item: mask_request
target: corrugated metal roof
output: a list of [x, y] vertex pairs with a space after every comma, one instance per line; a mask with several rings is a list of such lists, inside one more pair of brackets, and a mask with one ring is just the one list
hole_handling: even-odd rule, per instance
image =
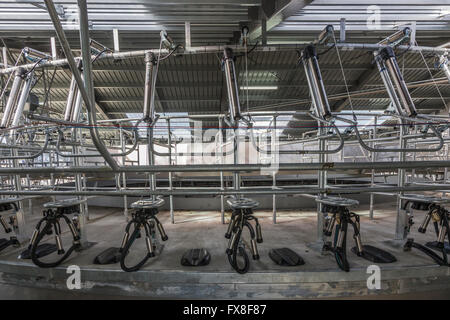
[[[216, 54], [203, 54], [169, 58], [160, 64], [157, 83], [157, 102], [163, 107], [158, 111], [173, 112], [206, 113], [216, 113], [227, 108], [226, 93], [223, 83], [223, 76]], [[246, 77], [244, 58], [238, 58], [236, 63], [239, 85], [259, 85], [268, 84], [278, 86], [278, 90], [251, 91], [240, 90], [242, 109], [246, 111], [248, 94], [250, 111], [260, 108], [267, 110], [303, 110], [308, 108], [310, 96], [302, 65], [298, 65], [297, 52], [254, 52], [248, 61], [248, 81]], [[107, 113], [114, 115], [130, 112], [141, 112], [144, 92], [144, 74], [143, 59], [135, 58], [119, 61], [98, 60], [95, 64], [94, 73], [94, 82], [97, 100]], [[349, 91], [382, 87], [382, 83], [377, 71], [371, 63], [372, 57], [361, 52], [342, 51], [341, 56]], [[345, 87], [337, 55], [331, 50], [319, 59], [327, 93], [330, 98], [330, 105], [337, 103], [333, 96], [346, 93]], [[400, 59], [400, 67], [404, 69], [404, 76], [407, 83], [431, 78], [429, 72], [418, 54], [405, 53]], [[57, 71], [49, 97], [52, 108], [60, 110], [64, 108], [71, 75], [66, 71]], [[370, 107], [381, 109], [389, 104], [387, 92], [378, 92], [352, 98], [354, 109], [366, 109]], [[443, 103], [435, 86], [431, 85], [410, 90], [415, 101], [421, 101], [420, 105], [428, 104], [435, 107]], [[450, 87], [446, 84], [440, 84], [439, 89], [445, 101], [450, 95]], [[38, 83], [32, 91], [39, 95], [44, 95], [44, 84]], [[374, 68], [363, 86], [358, 88], [362, 75]], [[440, 77], [443, 73], [430, 69], [434, 77]], [[292, 106], [288, 103], [300, 101], [304, 103]], [[283, 107], [276, 107], [278, 103], [289, 104]], [[426, 62], [432, 67], [432, 56]], [[46, 75], [48, 79], [52, 70], [48, 70]], [[349, 109], [348, 101], [344, 109]]]
[[[159, 31], [161, 26], [166, 28], [176, 43], [184, 43], [184, 21], [191, 21], [192, 45], [217, 44], [231, 43], [235, 33], [248, 18], [248, 6], [259, 6], [261, 2], [254, 0], [237, 1], [225, 0], [217, 2], [202, 0], [183, 6], [183, 12], [169, 1], [145, 1], [140, 5], [127, 5], [126, 0], [111, 4], [104, 0], [88, 1], [89, 17], [92, 22], [91, 37], [112, 48], [112, 27], [120, 28], [121, 48], [157, 48], [159, 44]], [[341, 17], [347, 18], [347, 41], [374, 43], [399, 28], [392, 21], [408, 21], [417, 16], [417, 29], [416, 38], [419, 44], [441, 44], [450, 38], [448, 30], [442, 27], [449, 18], [441, 12], [450, 9], [436, 1], [429, 2], [427, 6], [403, 1], [396, 5], [383, 0], [376, 1], [384, 15], [383, 30], [366, 30], [367, 4], [356, 5], [348, 1], [329, 1], [317, 0], [283, 22], [268, 33], [268, 41], [291, 41], [309, 42], [327, 23], [332, 23], [338, 32]], [[174, 55], [160, 64], [157, 81], [156, 100], [158, 112], [187, 112], [191, 114], [219, 113], [227, 110], [226, 94], [220, 62], [221, 54], [199, 53], [187, 55]], [[248, 73], [243, 55], [236, 59], [236, 68], [239, 85], [266, 85], [277, 86], [278, 90], [250, 91], [240, 90], [241, 110], [307, 110], [310, 106], [310, 98], [303, 67], [298, 61], [297, 50], [265, 51], [254, 50], [248, 56]], [[124, 117], [126, 113], [139, 113], [142, 109], [144, 90], [144, 62], [143, 57], [119, 60], [97, 60], [94, 64], [94, 83], [97, 103], [112, 117]], [[0, 11], [9, 13], [0, 17], [0, 29], [4, 34], [6, 42], [13, 47], [20, 48], [25, 45], [48, 48], [48, 37], [54, 33], [46, 11], [30, 3], [17, 4], [6, 0]], [[383, 85], [373, 61], [373, 56], [369, 51], [340, 49], [339, 53], [347, 82], [349, 91], [369, 89]], [[335, 47], [327, 51], [321, 47], [319, 61], [331, 108], [351, 109], [349, 101], [344, 97], [336, 100], [333, 96], [346, 93], [342, 72]], [[419, 54], [397, 50], [399, 64], [407, 83], [430, 79], [430, 71], [434, 77], [442, 77], [443, 73], [434, 69], [434, 54], [424, 54], [424, 58]], [[420, 110], [438, 110], [444, 107], [440, 94], [447, 103], [450, 96], [450, 85], [440, 84], [440, 92], [432, 85], [411, 90], [411, 94]], [[69, 70], [57, 69], [49, 96], [50, 109], [63, 111], [71, 77]], [[385, 109], [389, 103], [386, 92], [367, 94], [353, 98], [352, 102], [354, 110]], [[43, 77], [32, 91], [42, 98], [54, 70], [50, 69], [46, 71], [46, 86]], [[78, 30], [67, 31], [67, 35], [74, 49], [79, 47]], [[57, 2], [63, 5], [69, 16], [71, 6], [77, 1], [66, 0]], [[19, 20], [25, 23], [21, 26], [17, 25]], [[65, 27], [70, 21], [64, 21]]]

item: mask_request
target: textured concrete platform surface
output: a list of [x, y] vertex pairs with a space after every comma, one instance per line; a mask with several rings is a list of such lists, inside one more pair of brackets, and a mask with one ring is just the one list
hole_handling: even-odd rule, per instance
[[[227, 225], [221, 224], [220, 211], [175, 211], [177, 223], [171, 225], [168, 211], [159, 212], [159, 217], [170, 239], [165, 242], [161, 255], [150, 259], [141, 271], [130, 273], [122, 272], [119, 264], [105, 265], [93, 265], [94, 257], [107, 248], [120, 245], [126, 222], [121, 208], [90, 207], [90, 220], [87, 226], [88, 240], [94, 243], [90, 248], [73, 254], [59, 267], [52, 269], [39, 269], [31, 261], [17, 259], [18, 255], [26, 247], [5, 249], [0, 255], [0, 284], [13, 285], [51, 290], [55, 289], [65, 293], [69, 292], [66, 283], [68, 276], [67, 267], [73, 265], [79, 266], [81, 271], [81, 289], [76, 291], [89, 297], [93, 295], [135, 297], [188, 299], [287, 299], [380, 296], [450, 290], [450, 268], [437, 266], [433, 261], [420, 251], [403, 252], [404, 241], [393, 240], [395, 225], [395, 203], [385, 203], [376, 207], [374, 220], [369, 220], [367, 207], [361, 206], [355, 210], [361, 217], [362, 241], [366, 244], [375, 245], [396, 255], [397, 262], [389, 264], [379, 264], [381, 271], [381, 289], [367, 289], [367, 266], [374, 264], [357, 256], [349, 250], [354, 244], [351, 229], [348, 238], [348, 258], [352, 269], [348, 273], [338, 269], [333, 254], [321, 252], [321, 243], [317, 241], [316, 211], [312, 210], [278, 211], [277, 224], [272, 224], [272, 211], [255, 210], [255, 215], [259, 217], [263, 232], [264, 242], [258, 246], [261, 259], [257, 261], [251, 260], [250, 272], [243, 275], [235, 273], [228, 262], [225, 252], [227, 241], [224, 237]], [[293, 267], [277, 266], [268, 256], [269, 249], [288, 246], [304, 258], [305, 265]], [[211, 263], [203, 267], [183, 267], [180, 263], [181, 256], [187, 249], [205, 247], [211, 254]], [[424, 235], [417, 232], [418, 225], [422, 219], [422, 213], [418, 212], [415, 219], [416, 223], [410, 236], [420, 243], [435, 240], [431, 229]], [[130, 254], [130, 259], [136, 259], [146, 254], [145, 241], [141, 237]], [[34, 215], [26, 217], [31, 224], [39, 218], [39, 201], [35, 200]], [[71, 239], [68, 230], [64, 228], [64, 246], [68, 249]]]

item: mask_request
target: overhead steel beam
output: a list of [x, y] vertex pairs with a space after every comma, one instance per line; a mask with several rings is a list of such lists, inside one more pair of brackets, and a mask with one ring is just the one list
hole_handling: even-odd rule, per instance
[[[295, 95], [287, 96], [260, 94], [261, 95], [254, 94], [248, 95], [249, 101], [276, 101], [291, 102], [294, 104], [310, 104], [311, 102], [306, 93], [303, 95]], [[220, 100], [220, 97], [216, 95], [213, 96], [209, 95], [200, 95], [198, 96], [170, 97], [166, 98], [162, 97], [159, 101], [163, 103], [195, 102], [216, 102]], [[113, 96], [97, 96], [97, 102], [101, 104], [106, 103], [135, 102], [141, 102], [144, 100], [144, 96], [139, 95], [139, 96], [134, 95], [134, 96], [121, 97]], [[355, 94], [350, 92], [353, 101], [378, 100], [384, 100], [389, 101], [389, 97], [385, 93], [376, 95], [369, 96], [369, 92], [363, 95], [360, 93]], [[429, 100], [441, 100], [441, 95], [437, 94], [432, 95], [427, 93], [411, 97], [416, 100], [424, 99]], [[347, 99], [347, 94], [338, 94], [336, 95], [331, 95], [329, 100], [342, 100]], [[52, 102], [66, 102], [66, 99], [62, 97], [53, 97]], [[246, 100], [246, 96], [242, 95], [240, 99], [242, 101]], [[446, 99], [450, 99], [450, 96], [442, 95], [442, 98]]]
[[[423, 105], [416, 109], [422, 113], [430, 113], [437, 112], [445, 110], [442, 105]], [[129, 109], [127, 105], [127, 109], [124, 111], [117, 111], [117, 107], [115, 110], [108, 111], [108, 114], [113, 115], [123, 115], [129, 113], [138, 113], [142, 112], [142, 108], [138, 107], [133, 107]], [[285, 106], [287, 107], [274, 108], [274, 110], [279, 111], [306, 111], [310, 109], [305, 106]], [[208, 108], [203, 108], [199, 107], [195, 112], [189, 114], [207, 114], [212, 112], [216, 112], [220, 109], [218, 105], [215, 107], [211, 106]], [[173, 108], [166, 108], [165, 112], [169, 113], [176, 112], [180, 112], [180, 110], [187, 110], [188, 108], [192, 108], [192, 105], [178, 105]], [[382, 105], [376, 104], [378, 105], [372, 105], [362, 108], [365, 110], [378, 111], [382, 111], [386, 109], [386, 104]], [[255, 107], [251, 106], [249, 107], [252, 109]], [[266, 108], [265, 111], [270, 110]]]
[[186, 50], [189, 50], [191, 46], [191, 26], [190, 22], [185, 22], [185, 46]]
[[[160, 71], [213, 71], [222, 72], [216, 65], [200, 65], [196, 66], [190, 65], [185, 66], [177, 65], [161, 65]], [[249, 71], [288, 71], [299, 72], [295, 68], [295, 63], [294, 60], [292, 64], [264, 64], [254, 65], [250, 64], [248, 65]], [[98, 65], [93, 67], [93, 71], [99, 72], [104, 71], [130, 71], [145, 72], [141, 66], [102, 66]], [[374, 66], [369, 63], [363, 63], [353, 64], [347, 63], [342, 65], [345, 70], [365, 70], [370, 69]], [[321, 65], [321, 70], [342, 70], [338, 63], [325, 63]], [[428, 70], [424, 64], [416, 63], [418, 64], [413, 64], [405, 65], [404, 70]], [[239, 68], [237, 71], [245, 71]]]
[[[213, 87], [219, 88], [222, 86], [222, 82], [214, 81], [208, 82], [200, 81], [198, 82], [161, 82], [157, 84], [156, 88], [160, 89], [179, 88], [215, 88]], [[94, 82], [94, 89], [99, 89], [131, 88], [143, 89], [143, 83], [123, 82], [116, 82], [112, 83], [102, 82]], [[287, 88], [308, 87], [308, 84], [301, 82], [294, 83], [284, 82], [249, 81], [249, 86], [276, 86], [279, 88]], [[340, 81], [335, 81], [325, 81], [325, 86], [330, 87], [344, 87], [345, 85]], [[69, 89], [70, 82], [64, 82], [52, 85], [52, 89]], [[33, 87], [34, 90], [41, 90], [45, 89], [44, 84], [38, 84]], [[352, 81], [347, 84], [351, 86], [356, 85], [356, 81]], [[450, 86], [450, 83], [445, 84]]]
[[[275, 12], [271, 16], [266, 19], [266, 26], [265, 31], [268, 32], [277, 26], [287, 18], [299, 12], [303, 8], [313, 2], [312, 0], [276, 0], [275, 3]], [[250, 41], [253, 41], [261, 37], [263, 33], [263, 29], [262, 26], [258, 26], [250, 31], [249, 36]], [[273, 0], [263, 0], [263, 7], [265, 2], [269, 2], [273, 3]]]
[[119, 52], [120, 51], [119, 30], [116, 28], [113, 29], [114, 50], [115, 52]]

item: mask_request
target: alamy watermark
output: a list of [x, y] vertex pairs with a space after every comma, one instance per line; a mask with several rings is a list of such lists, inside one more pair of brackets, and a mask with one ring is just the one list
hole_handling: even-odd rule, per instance
[[74, 289], [78, 290], [81, 289], [81, 270], [79, 266], [75, 265], [69, 265], [71, 266], [67, 267], [66, 273], [69, 274], [69, 275], [66, 281], [66, 285], [69, 290], [74, 290]]
[[366, 273], [371, 275], [367, 278], [367, 288], [370, 290], [380, 290], [381, 288], [381, 270], [379, 266], [375, 265], [371, 265], [367, 267]]
[[366, 25], [369, 30], [377, 30], [381, 29], [381, 9], [379, 6], [375, 5], [371, 5], [367, 7], [366, 11], [369, 16], [368, 17], [366, 21]]

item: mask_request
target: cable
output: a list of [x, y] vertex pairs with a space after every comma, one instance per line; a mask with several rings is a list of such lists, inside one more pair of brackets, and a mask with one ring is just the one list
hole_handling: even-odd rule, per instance
[[339, 48], [336, 46], [337, 42], [333, 32], [332, 35], [338, 58], [342, 74], [346, 90], [348, 98], [353, 116], [354, 121], [357, 121], [356, 115], [355, 115], [353, 106], [350, 94], [348, 87], [347, 81], [345, 76], [345, 72], [343, 66], [339, 51]]
[[108, 48], [105, 48], [101, 51], [92, 59], [91, 64], [92, 64], [105, 52], [109, 50]]
[[253, 47], [251, 48], [253, 49], [251, 49], [246, 53], [249, 54], [256, 49], [257, 46], [259, 42], [258, 40]]
[[403, 50], [400, 54], [396, 54], [397, 59], [406, 53], [411, 49], [411, 44], [410, 42], [407, 48], [408, 49]]
[[33, 66], [32, 68], [25, 73], [25, 75], [27, 75], [33, 72], [37, 65], [44, 60], [46, 60], [46, 58], [40, 58]]
[[[161, 58], [158, 58], [159, 61], [162, 61], [170, 57], [178, 48], [182, 47], [182, 45], [178, 44], [174, 49], [165, 56]], [[160, 49], [161, 51], [161, 46]]]
[[[343, 63], [351, 62], [356, 60], [368, 54], [371, 55], [372, 55], [372, 51], [366, 51], [361, 54], [360, 54], [355, 57], [348, 60], [344, 60]], [[375, 60], [371, 59], [370, 63], [373, 63], [374, 61]]]
[[[427, 69], [428, 73], [429, 73], [434, 85], [435, 86], [442, 101], [444, 105], [444, 109], [448, 111], [449, 111], [447, 107], [446, 103], [436, 82], [435, 81], [430, 69], [429, 68], [424, 56], [423, 57], [422, 49], [421, 51], [419, 47], [419, 52], [424, 63]], [[417, 41], [415, 41], [415, 44], [418, 48], [418, 44]]]
[[[52, 87], [55, 76], [56, 75], [57, 67], [55, 67], [53, 71], [53, 72], [52, 76], [50, 80], [48, 89], [46, 90], [45, 97], [43, 104], [43, 107], [47, 106], [47, 103], [50, 96], [51, 87]], [[43, 111], [43, 108], [42, 109]]]
[[30, 93], [32, 91], [38, 82], [43, 76], [45, 73], [46, 72], [42, 72], [40, 76], [36, 79], [30, 89]]
[[259, 42], [257, 41], [253, 47], [248, 51], [247, 50], [247, 43], [245, 43], [245, 53], [242, 53], [238, 55], [233, 56], [236, 58], [237, 58], [247, 55], [248, 55], [255, 50]]
[[327, 53], [336, 46], [336, 43], [335, 43], [327, 49], [317, 54], [317, 58], [318, 57]]

